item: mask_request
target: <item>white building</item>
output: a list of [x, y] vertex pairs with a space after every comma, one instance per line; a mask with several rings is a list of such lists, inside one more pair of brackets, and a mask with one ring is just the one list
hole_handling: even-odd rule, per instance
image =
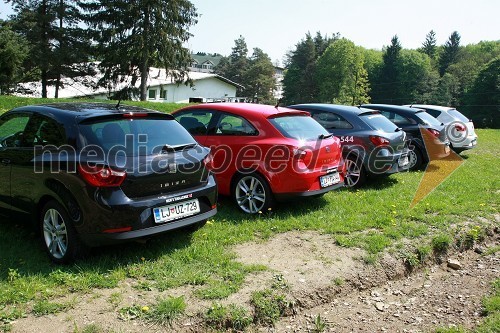
[[[223, 77], [212, 73], [192, 72], [188, 72], [189, 79], [192, 80], [192, 86], [183, 83], [179, 84], [175, 83], [174, 79], [166, 75], [165, 70], [156, 68], [151, 68], [149, 73], [148, 82], [148, 100], [156, 102], [181, 103], [187, 103], [191, 101], [201, 102], [211, 100], [230, 100], [235, 98], [237, 89], [242, 87], [242, 86]], [[95, 89], [90, 87], [96, 85], [99, 79], [98, 75], [97, 76], [81, 77], [76, 80], [65, 78], [62, 79], [63, 87], [59, 89], [59, 98], [83, 98], [106, 99], [130, 84], [130, 79], [124, 80], [124, 82], [110, 89], [102, 87]], [[17, 88], [15, 95], [26, 97], [41, 97], [41, 82], [21, 83]], [[55, 95], [55, 86], [47, 86], [47, 95], [49, 98]]]

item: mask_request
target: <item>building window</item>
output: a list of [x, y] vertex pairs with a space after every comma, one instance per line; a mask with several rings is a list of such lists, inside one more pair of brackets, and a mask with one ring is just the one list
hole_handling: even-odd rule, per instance
[[162, 88], [160, 91], [160, 99], [166, 100], [167, 98], [167, 90], [166, 90]]
[[156, 99], [156, 89], [150, 89], [148, 92], [148, 99]]

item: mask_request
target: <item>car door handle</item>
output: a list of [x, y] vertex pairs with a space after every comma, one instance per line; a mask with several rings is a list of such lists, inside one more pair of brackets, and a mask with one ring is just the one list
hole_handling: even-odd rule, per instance
[[11, 160], [9, 159], [2, 159], [1, 162], [2, 165], [9, 165], [11, 162]]

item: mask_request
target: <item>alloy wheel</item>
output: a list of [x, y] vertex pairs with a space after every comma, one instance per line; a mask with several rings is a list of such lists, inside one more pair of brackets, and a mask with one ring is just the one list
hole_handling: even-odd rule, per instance
[[238, 206], [244, 211], [248, 213], [253, 214], [257, 213], [262, 210], [265, 205], [266, 201], [266, 191], [264, 185], [260, 180], [253, 176], [245, 176], [239, 180], [236, 186], [235, 192], [235, 196]]
[[361, 176], [361, 166], [357, 164], [355, 160], [347, 159], [345, 163], [346, 163], [346, 171], [345, 180], [347, 184], [347, 187], [351, 187], [355, 186], [358, 182]]
[[68, 235], [66, 225], [60, 213], [55, 209], [52, 208], [47, 210], [44, 216], [43, 223], [43, 231], [45, 244], [51, 256], [52, 256], [56, 259], [61, 259], [65, 256], [68, 249]]

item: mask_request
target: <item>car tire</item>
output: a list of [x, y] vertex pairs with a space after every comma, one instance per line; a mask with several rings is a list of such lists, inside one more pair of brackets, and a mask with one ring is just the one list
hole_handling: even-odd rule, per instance
[[84, 253], [84, 248], [80, 241], [76, 231], [71, 223], [68, 213], [60, 204], [55, 201], [49, 201], [43, 208], [40, 217], [39, 223], [40, 227], [42, 244], [51, 261], [57, 264], [66, 264], [71, 262]]
[[238, 207], [244, 212], [250, 214], [255, 214], [266, 211], [274, 205], [274, 198], [270, 187], [266, 180], [260, 175], [256, 173], [249, 174], [239, 174], [233, 183], [232, 192], [233, 199]]
[[348, 156], [345, 161], [345, 178], [344, 183], [347, 188], [357, 188], [363, 185], [366, 181], [366, 171], [360, 158], [356, 156]]
[[424, 163], [423, 159], [423, 155], [420, 149], [415, 146], [413, 147], [414, 148], [409, 150], [408, 155], [409, 161], [408, 170], [412, 171], [421, 169]]

